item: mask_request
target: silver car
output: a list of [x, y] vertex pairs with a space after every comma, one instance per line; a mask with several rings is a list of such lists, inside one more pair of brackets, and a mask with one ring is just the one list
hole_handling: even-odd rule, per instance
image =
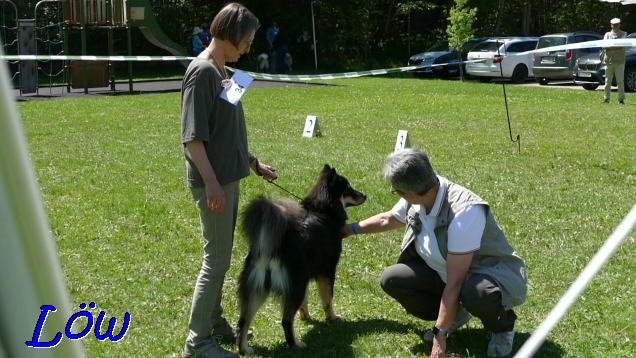
[[[582, 49], [573, 49], [560, 51], [540, 52], [533, 53], [533, 57], [532, 66], [536, 81], [541, 84], [545, 85], [554, 80], [573, 80], [576, 60], [580, 57], [596, 53], [601, 49], [597, 48], [584, 48]], [[570, 33], [560, 33], [541, 36], [537, 44], [537, 49], [583, 42], [603, 39], [603, 35], [592, 32], [572, 32]]]

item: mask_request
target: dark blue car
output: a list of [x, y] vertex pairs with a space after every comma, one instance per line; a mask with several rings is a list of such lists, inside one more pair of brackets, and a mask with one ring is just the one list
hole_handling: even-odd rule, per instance
[[[416, 54], [410, 57], [408, 61], [408, 66], [426, 65], [425, 67], [412, 71], [416, 76], [423, 77], [452, 78], [451, 77], [460, 77], [460, 63], [466, 59], [466, 55], [474, 46], [489, 38], [483, 37], [468, 40], [462, 47], [461, 54], [456, 51], [449, 48], [448, 43], [441, 43], [432, 47], [425, 52]], [[448, 65], [436, 66], [442, 64]]]

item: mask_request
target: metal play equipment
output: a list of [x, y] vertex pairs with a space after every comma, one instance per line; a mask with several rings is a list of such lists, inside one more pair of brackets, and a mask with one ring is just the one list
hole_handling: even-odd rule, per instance
[[[188, 56], [187, 50], [182, 46], [172, 41], [162, 30], [152, 12], [149, 0], [40, 0], [34, 6], [31, 18], [21, 18], [13, 0], [0, 0], [0, 39], [6, 55], [42, 56], [69, 55], [98, 55], [115, 56], [124, 53], [131, 57], [133, 48], [131, 30], [135, 26], [150, 43], [180, 57]], [[88, 94], [88, 88], [105, 87], [115, 90], [115, 69], [111, 61], [92, 61], [46, 60], [38, 59], [20, 59], [9, 64], [14, 75], [14, 85], [17, 85], [21, 93], [39, 93], [39, 84], [47, 83], [50, 88], [56, 83], [66, 83], [68, 93], [73, 88], [84, 88], [84, 92]], [[106, 53], [88, 53], [88, 31], [103, 31], [107, 33]], [[133, 60], [128, 60], [128, 75], [129, 91], [133, 91]], [[69, 44], [70, 39], [79, 35], [79, 43]], [[117, 48], [116, 43], [126, 42], [125, 49]], [[185, 67], [188, 61], [181, 61]]]

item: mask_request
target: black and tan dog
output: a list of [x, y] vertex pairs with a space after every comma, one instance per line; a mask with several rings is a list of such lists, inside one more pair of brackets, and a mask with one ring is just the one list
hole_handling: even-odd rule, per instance
[[239, 296], [241, 311], [238, 327], [237, 346], [241, 354], [251, 354], [254, 350], [248, 345], [247, 333], [256, 313], [271, 292], [282, 299], [282, 323], [286, 341], [291, 348], [301, 348], [306, 345], [295, 338], [293, 327], [294, 316], [300, 308], [300, 319], [309, 319], [307, 304], [307, 288], [310, 280], [316, 280], [323, 307], [328, 320], [339, 320], [333, 309], [333, 292], [336, 270], [342, 250], [342, 229], [347, 219], [346, 207], [360, 205], [366, 200], [366, 196], [352, 188], [348, 180], [337, 173], [335, 169], [325, 165], [317, 182], [300, 204], [284, 200], [273, 200], [261, 197], [251, 202], [245, 210], [242, 217], [242, 229], [249, 242], [249, 253], [245, 260], [239, 283]]

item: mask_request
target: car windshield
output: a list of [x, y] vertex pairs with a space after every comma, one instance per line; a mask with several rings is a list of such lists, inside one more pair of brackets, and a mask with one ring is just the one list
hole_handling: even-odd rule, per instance
[[492, 41], [485, 41], [475, 46], [471, 51], [474, 52], [497, 52], [499, 47], [502, 45], [502, 42]]
[[537, 47], [537, 49], [548, 47], [564, 45], [566, 44], [566, 37], [556, 36], [558, 37], [552, 36], [548, 36], [550, 37], [544, 37], [540, 38]]

